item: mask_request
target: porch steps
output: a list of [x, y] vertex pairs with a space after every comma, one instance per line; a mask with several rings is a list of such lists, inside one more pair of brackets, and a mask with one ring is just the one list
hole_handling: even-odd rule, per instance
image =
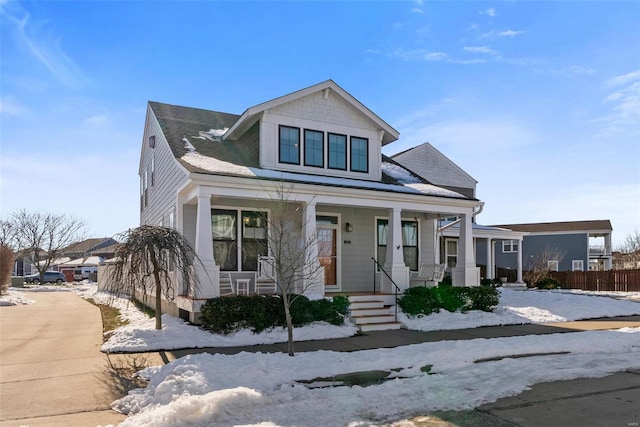
[[400, 329], [401, 324], [395, 321], [395, 316], [390, 311], [388, 298], [376, 295], [360, 295], [356, 296], [349, 296], [350, 306], [350, 316], [361, 332], [380, 330], [385, 330]]

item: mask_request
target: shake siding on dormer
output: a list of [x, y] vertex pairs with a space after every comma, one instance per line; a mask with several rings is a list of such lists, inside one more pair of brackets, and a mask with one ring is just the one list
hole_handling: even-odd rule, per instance
[[[342, 98], [329, 90], [326, 99], [324, 90], [278, 106], [264, 112], [261, 117], [260, 136], [260, 163], [263, 168], [329, 176], [345, 177], [370, 180], [381, 180], [381, 134], [374, 123]], [[281, 125], [300, 128], [300, 165], [279, 163], [279, 129]], [[324, 168], [304, 166], [304, 157], [303, 146], [305, 129], [324, 132]], [[329, 169], [328, 164], [328, 132], [347, 136], [347, 170]], [[349, 166], [350, 158], [350, 137], [366, 138], [368, 142], [368, 173], [351, 171]]]
[[[178, 165], [156, 118], [149, 107], [145, 128], [139, 173], [143, 176], [146, 170], [148, 175], [147, 206], [142, 209], [140, 215], [140, 223], [152, 225], [168, 225], [170, 213], [174, 211], [174, 227], [175, 221], [177, 198], [177, 191], [188, 179], [187, 173]], [[154, 163], [154, 181], [152, 186], [150, 175], [152, 158]], [[151, 148], [148, 143], [150, 136], [155, 136], [155, 147]]]

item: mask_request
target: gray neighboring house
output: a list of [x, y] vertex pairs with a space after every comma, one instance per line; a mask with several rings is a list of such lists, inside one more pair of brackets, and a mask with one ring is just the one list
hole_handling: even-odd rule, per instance
[[[535, 261], [542, 259], [551, 270], [562, 271], [612, 270], [612, 227], [609, 220], [586, 220], [578, 221], [514, 224], [495, 225], [495, 227], [505, 228], [515, 231], [526, 233], [523, 242], [524, 271], [532, 269]], [[496, 248], [495, 257], [496, 265], [505, 268], [515, 268], [516, 260], [511, 246], [506, 242]], [[478, 257], [482, 256], [479, 252]]]

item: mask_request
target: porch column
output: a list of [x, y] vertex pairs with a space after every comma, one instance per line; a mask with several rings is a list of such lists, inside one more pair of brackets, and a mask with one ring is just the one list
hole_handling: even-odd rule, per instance
[[[384, 268], [387, 273], [392, 279], [402, 292], [409, 287], [409, 269], [404, 262], [402, 234], [401, 208], [391, 208], [389, 211], [389, 219], [386, 250], [386, 256]], [[394, 293], [395, 287], [389, 281], [387, 277], [382, 272], [382, 289], [386, 292]]]
[[441, 254], [440, 256], [441, 248], [441, 236], [439, 236], [438, 231], [440, 226], [439, 221], [437, 218], [434, 222], [435, 226], [434, 227], [434, 235], [435, 243], [434, 248], [435, 252], [434, 261], [435, 264], [440, 264], [441, 262]]
[[303, 226], [303, 236], [306, 254], [305, 255], [305, 271], [303, 275], [303, 294], [307, 296], [315, 295], [318, 296], [324, 296], [324, 269], [320, 264], [318, 258], [317, 228], [316, 215], [316, 202], [305, 202], [303, 211], [304, 219]]
[[523, 283], [523, 250], [522, 246], [523, 240], [521, 237], [518, 241], [517, 263], [517, 278], [516, 283]]
[[473, 244], [472, 217], [471, 213], [467, 214], [463, 214], [460, 223], [460, 234], [458, 250], [458, 257], [456, 266], [452, 271], [453, 286], [479, 286], [479, 269], [476, 265], [475, 261]]
[[494, 268], [493, 261], [493, 242], [491, 238], [487, 238], [486, 241], [486, 251], [487, 255], [486, 260], [486, 279], [492, 279], [494, 278], [494, 274], [493, 272]]
[[196, 226], [195, 251], [201, 261], [195, 263], [195, 272], [199, 282], [198, 292], [194, 295], [198, 298], [213, 298], [219, 296], [219, 268], [215, 262], [213, 248], [211, 214], [211, 203], [210, 196], [199, 194], [197, 197], [197, 207]]
[[[611, 233], [608, 233], [604, 235], [604, 257], [605, 255], [604, 262], [604, 269], [607, 271], [612, 269], [612, 254], [611, 237]], [[588, 265], [587, 268], [588, 270]]]

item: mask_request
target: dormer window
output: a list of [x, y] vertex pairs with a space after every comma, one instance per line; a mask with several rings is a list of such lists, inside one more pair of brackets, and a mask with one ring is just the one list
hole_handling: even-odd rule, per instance
[[319, 131], [304, 129], [304, 162], [305, 166], [324, 167], [324, 133]]
[[295, 127], [281, 126], [279, 128], [279, 162], [283, 163], [300, 165], [300, 129]]
[[328, 167], [331, 169], [335, 169], [346, 170], [347, 168], [346, 162], [347, 162], [347, 135], [328, 133]]

